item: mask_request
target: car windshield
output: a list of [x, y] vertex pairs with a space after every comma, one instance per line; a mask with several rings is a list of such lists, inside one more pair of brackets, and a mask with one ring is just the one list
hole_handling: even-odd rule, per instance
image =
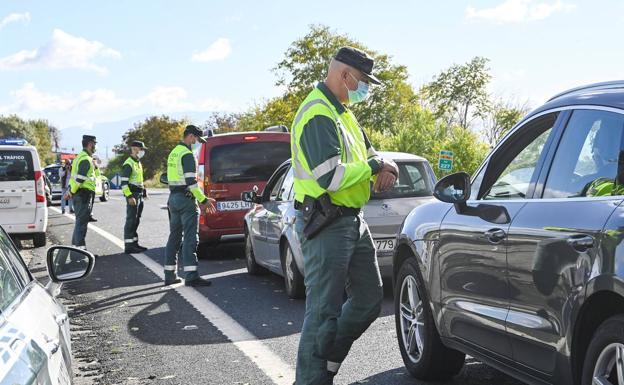
[[280, 164], [290, 157], [290, 144], [287, 142], [249, 142], [247, 143], [240, 143], [223, 145], [215, 147], [211, 150], [210, 157], [210, 174], [212, 183], [229, 183], [246, 182], [267, 181]]
[[399, 177], [391, 190], [383, 193], [371, 193], [371, 200], [402, 198], [432, 196], [432, 182], [426, 162], [415, 162], [396, 162], [399, 169]]
[[14, 151], [0, 150], [0, 181], [19, 181], [34, 180], [34, 175], [33, 160], [30, 151]]
[[60, 174], [59, 172], [60, 168], [58, 167], [49, 167], [44, 169], [44, 171], [51, 183], [55, 184], [60, 182]]

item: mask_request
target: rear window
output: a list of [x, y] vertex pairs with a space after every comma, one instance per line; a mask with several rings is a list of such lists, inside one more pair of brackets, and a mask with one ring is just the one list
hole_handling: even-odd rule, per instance
[[0, 150], [0, 181], [17, 181], [34, 180], [34, 172], [32, 154], [28, 151], [14, 151]]
[[44, 171], [50, 182], [54, 184], [60, 182], [60, 171], [59, 173], [60, 168], [56, 167], [51, 167], [53, 168], [45, 168]]
[[389, 199], [415, 197], [422, 197], [431, 196], [433, 187], [432, 182], [428, 168], [427, 163], [423, 162], [397, 162], [399, 173], [399, 178], [392, 189], [383, 193], [371, 193], [371, 199], [375, 200], [382, 199]]
[[253, 182], [267, 181], [280, 164], [290, 158], [290, 144], [287, 142], [250, 142], [246, 143], [240, 143], [223, 145], [212, 148], [210, 155], [210, 178], [212, 183], [230, 183]]

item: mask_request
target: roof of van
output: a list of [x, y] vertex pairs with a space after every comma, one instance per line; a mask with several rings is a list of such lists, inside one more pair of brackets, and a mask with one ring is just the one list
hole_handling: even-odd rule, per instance
[[270, 132], [262, 131], [247, 131], [243, 132], [231, 132], [227, 133], [215, 134], [212, 136], [205, 138], [208, 140], [212, 138], [223, 137], [227, 136], [248, 135], [290, 135], [290, 133], [286, 132], [276, 132], [268, 131]]
[[7, 151], [28, 151], [37, 153], [36, 147], [35, 147], [31, 145], [0, 145], [0, 150]]

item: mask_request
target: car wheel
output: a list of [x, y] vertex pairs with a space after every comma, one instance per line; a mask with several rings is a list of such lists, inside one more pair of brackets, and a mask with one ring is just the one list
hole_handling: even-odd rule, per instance
[[283, 248], [281, 260], [284, 277], [286, 292], [290, 299], [302, 299], [305, 295], [305, 291], [304, 278], [298, 268], [290, 246], [287, 242]]
[[107, 202], [109, 199], [109, 195], [110, 193], [108, 184], [104, 184], [102, 187], [103, 192], [101, 198], [100, 196], [100, 201], [103, 202]]
[[34, 247], [44, 247], [46, 244], [46, 234], [44, 233], [35, 233], [33, 237], [33, 241]]
[[624, 374], [624, 315], [618, 315], [608, 319], [600, 325], [593, 336], [587, 351], [583, 367], [582, 385], [603, 384], [624, 384], [622, 381], [618, 381], [618, 377], [621, 379]]
[[247, 270], [250, 275], [260, 275], [264, 274], [268, 271], [259, 265], [256, 261], [255, 256], [253, 249], [253, 245], [251, 239], [251, 237], [248, 232], [245, 235], [245, 254]]
[[416, 262], [413, 258], [408, 258], [401, 266], [396, 280], [395, 293], [395, 316], [397, 337], [401, 353], [405, 366], [411, 375], [420, 380], [438, 380], [447, 379], [457, 374], [461, 369], [465, 360], [465, 354], [447, 347], [443, 345], [435, 325], [425, 287]]

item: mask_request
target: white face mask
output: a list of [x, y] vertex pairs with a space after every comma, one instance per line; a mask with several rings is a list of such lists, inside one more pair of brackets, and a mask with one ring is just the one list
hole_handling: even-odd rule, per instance
[[140, 150], [137, 154], [137, 157], [140, 159], [144, 157], [145, 153], [145, 151], [144, 150]]

